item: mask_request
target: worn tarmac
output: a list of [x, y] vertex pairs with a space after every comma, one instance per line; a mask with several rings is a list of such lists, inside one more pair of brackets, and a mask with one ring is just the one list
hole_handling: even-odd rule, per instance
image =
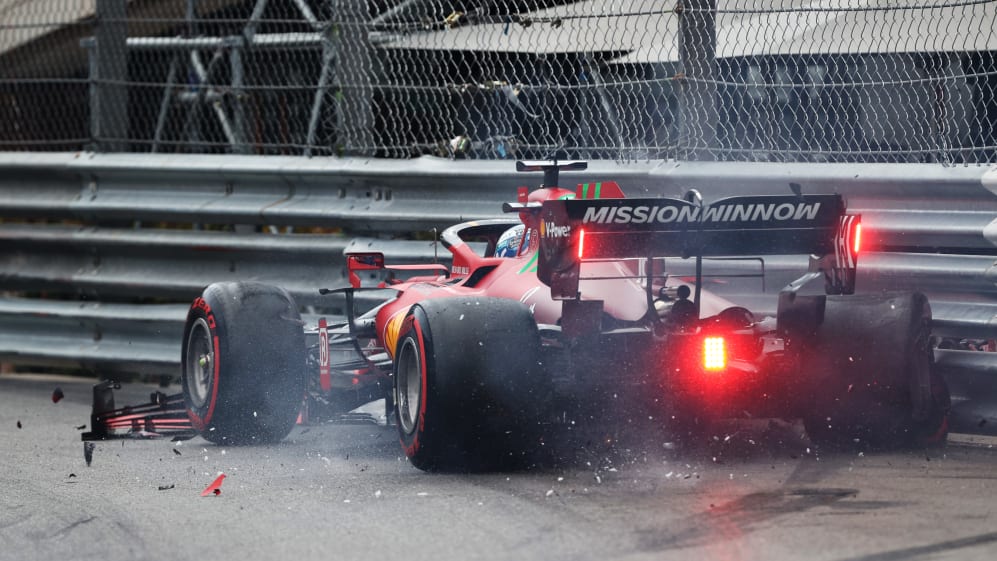
[[[594, 426], [587, 435], [570, 435], [546, 461], [522, 472], [484, 474], [426, 474], [412, 467], [401, 453], [394, 428], [370, 424], [297, 426], [285, 443], [266, 447], [219, 447], [198, 438], [178, 444], [167, 440], [106, 441], [96, 444], [91, 467], [85, 464], [79, 426], [88, 423], [91, 380], [43, 376], [1, 375], [0, 392], [0, 560], [172, 560], [236, 559], [453, 560], [660, 560], [664, 559], [881, 561], [926, 559], [990, 560], [997, 557], [997, 439], [955, 435], [947, 449], [896, 453], [821, 452], [810, 445], [796, 424], [758, 422], [727, 424], [709, 443], [685, 449], [675, 447], [666, 432]], [[141, 400], [155, 387], [130, 384], [123, 389], [124, 397]], [[219, 495], [202, 497], [200, 492], [221, 473], [227, 474]], [[56, 386], [66, 395], [58, 404], [50, 399]]]

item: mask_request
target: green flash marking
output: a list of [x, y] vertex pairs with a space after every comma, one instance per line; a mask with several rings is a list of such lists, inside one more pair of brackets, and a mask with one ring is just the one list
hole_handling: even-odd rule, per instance
[[582, 191], [581, 196], [582, 199], [589, 199], [590, 191], [594, 195], [590, 198], [597, 199], [601, 198], [601, 182], [592, 184], [590, 183], [585, 183], [581, 184]]
[[536, 251], [527, 263], [523, 267], [518, 274], [521, 274], [529, 272], [537, 272], [537, 264], [539, 252], [540, 251]]

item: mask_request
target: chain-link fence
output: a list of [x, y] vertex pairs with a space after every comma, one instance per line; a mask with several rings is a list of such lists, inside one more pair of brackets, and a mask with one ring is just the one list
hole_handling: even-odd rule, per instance
[[0, 0], [0, 150], [77, 150], [372, 156], [402, 158], [424, 154], [476, 158], [578, 157], [592, 159], [702, 159], [788, 161], [997, 162], [997, 2], [963, 0], [37, 0]]

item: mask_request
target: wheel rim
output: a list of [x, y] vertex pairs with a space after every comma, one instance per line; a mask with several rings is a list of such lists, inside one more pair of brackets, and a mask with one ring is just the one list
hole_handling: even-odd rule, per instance
[[398, 359], [398, 374], [396, 394], [396, 402], [398, 406], [398, 416], [401, 427], [406, 434], [411, 434], [416, 428], [421, 401], [422, 382], [421, 367], [421, 359], [413, 338], [407, 338], [403, 343]]
[[186, 385], [191, 405], [195, 408], [201, 408], [206, 405], [213, 382], [215, 356], [210, 330], [206, 321], [202, 318], [198, 318], [194, 323], [190, 331], [187, 342], [187, 352], [184, 372], [186, 376]]

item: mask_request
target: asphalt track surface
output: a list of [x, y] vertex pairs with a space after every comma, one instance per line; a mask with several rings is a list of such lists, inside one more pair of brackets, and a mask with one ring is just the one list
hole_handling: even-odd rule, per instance
[[[563, 444], [558, 460], [523, 472], [495, 474], [425, 474], [410, 466], [402, 455], [393, 428], [373, 425], [298, 426], [283, 444], [267, 447], [219, 447], [197, 438], [178, 445], [165, 439], [98, 442], [89, 468], [84, 461], [79, 427], [89, 419], [90, 381], [38, 376], [0, 375], [0, 560], [256, 560], [487, 560], [799, 560], [881, 561], [929, 559], [992, 560], [997, 556], [997, 439], [957, 436], [945, 450], [896, 453], [822, 453], [810, 447], [796, 424], [732, 423], [702, 447], [680, 451], [671, 448], [667, 434], [648, 430], [599, 428]], [[126, 385], [119, 401], [145, 399], [152, 386]], [[201, 497], [201, 491], [221, 473], [226, 473], [220, 495]], [[66, 395], [58, 404], [50, 399], [56, 386]]]

